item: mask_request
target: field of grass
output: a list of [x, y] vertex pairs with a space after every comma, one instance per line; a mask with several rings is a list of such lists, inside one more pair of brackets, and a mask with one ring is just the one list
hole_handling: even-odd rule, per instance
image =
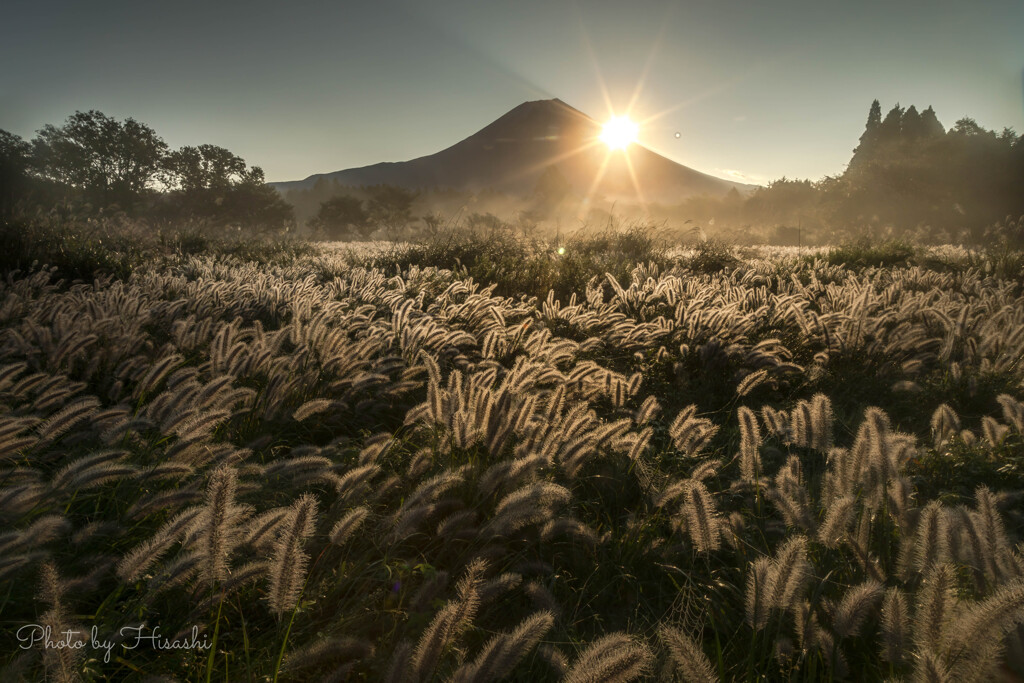
[[[0, 680], [414, 681], [861, 680], [983, 681], [1024, 675], [1024, 305], [1019, 282], [971, 254], [880, 245], [823, 251], [736, 250], [715, 242], [673, 250], [636, 230], [549, 244], [465, 237], [419, 245], [326, 248], [290, 243], [212, 241], [198, 234], [113, 244], [28, 234], [5, 255], [0, 312]], [[26, 645], [35, 624], [53, 640]], [[155, 631], [182, 646], [137, 638]], [[59, 646], [68, 629], [81, 648]]]

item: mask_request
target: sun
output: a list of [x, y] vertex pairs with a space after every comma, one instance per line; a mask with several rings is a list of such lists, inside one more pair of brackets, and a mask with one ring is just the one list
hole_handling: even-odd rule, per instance
[[611, 150], [625, 149], [630, 144], [636, 141], [638, 132], [638, 124], [634, 122], [627, 116], [612, 117], [608, 122], [604, 124], [600, 138]]

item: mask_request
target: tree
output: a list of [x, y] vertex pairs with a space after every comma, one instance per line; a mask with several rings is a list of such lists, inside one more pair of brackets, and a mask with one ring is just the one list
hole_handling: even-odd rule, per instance
[[222, 224], [248, 228], [260, 231], [275, 231], [288, 228], [294, 221], [294, 210], [275, 189], [266, 183], [263, 170], [259, 167], [253, 166], [241, 176], [240, 180], [234, 184], [224, 193], [223, 210], [221, 217]]
[[881, 122], [881, 110], [879, 100], [875, 99], [871, 105], [864, 133], [860, 137], [858, 146], [854, 151], [855, 159], [859, 153], [862, 156], [870, 156], [878, 140], [878, 132]]
[[179, 188], [186, 193], [193, 193], [205, 190], [226, 190], [235, 184], [245, 181], [246, 163], [242, 158], [219, 146], [205, 144], [197, 147], [186, 146], [167, 155], [164, 162], [164, 167], [168, 174], [168, 181], [171, 186]]
[[9, 215], [17, 203], [24, 198], [28, 191], [28, 174], [31, 146], [20, 137], [0, 128], [0, 216]]
[[979, 137], [988, 135], [994, 137], [994, 133], [986, 130], [981, 126], [972, 118], [968, 117], [964, 117], [957, 121], [950, 132], [965, 137]]
[[489, 212], [484, 213], [474, 212], [469, 215], [466, 220], [467, 225], [471, 231], [475, 232], [479, 230], [483, 232], [494, 233], [502, 228], [504, 224], [497, 216]]
[[47, 124], [32, 142], [35, 169], [43, 177], [79, 190], [85, 200], [99, 208], [115, 204], [127, 209], [136, 203], [147, 191], [153, 189], [168, 145], [151, 128], [130, 118], [120, 122], [94, 109], [87, 112], [75, 111], [60, 128]]
[[441, 227], [445, 220], [443, 216], [438, 211], [431, 211], [421, 217], [425, 227], [425, 232], [426, 236], [432, 238], [437, 236], [440, 232]]
[[417, 194], [404, 188], [388, 185], [373, 187], [367, 207], [370, 219], [375, 224], [383, 228], [391, 237], [395, 237], [398, 231], [407, 226], [412, 219], [411, 206]]
[[904, 109], [897, 103], [887, 114], [878, 127], [878, 137], [880, 142], [885, 143], [890, 143], [898, 141], [901, 137]]
[[280, 229], [293, 218], [293, 210], [272, 187], [266, 185], [263, 171], [258, 167], [247, 168], [245, 160], [220, 146], [205, 144], [197, 147], [185, 146], [165, 156], [162, 167], [166, 184], [171, 189], [165, 207], [165, 217], [175, 220], [197, 219], [219, 226], [242, 226], [263, 230]]
[[933, 108], [930, 106], [921, 113], [921, 123], [924, 136], [928, 138], [939, 138], [945, 134], [945, 129], [938, 120]]
[[926, 131], [922, 117], [913, 104], [904, 112], [901, 122], [901, 136], [904, 141], [913, 143], [925, 137]]
[[310, 226], [323, 232], [332, 239], [340, 239], [350, 235], [354, 232], [365, 239], [373, 232], [373, 227], [362, 201], [350, 195], [339, 195], [321, 203], [318, 213], [310, 222]]

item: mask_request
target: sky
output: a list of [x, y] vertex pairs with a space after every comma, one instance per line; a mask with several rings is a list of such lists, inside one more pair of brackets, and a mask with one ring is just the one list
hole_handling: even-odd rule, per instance
[[719, 177], [761, 183], [784, 177], [817, 179], [842, 172], [862, 131], [872, 99], [879, 99], [884, 112], [896, 104], [932, 107], [947, 128], [967, 115], [986, 128], [1024, 130], [1024, 3], [1020, 0], [940, 1], [734, 0], [587, 2], [582, 0], [297, 2], [68, 2], [15, 0], [6, 2], [0, 36], [0, 127], [29, 139], [45, 124], [59, 124], [75, 110], [97, 109], [116, 118], [132, 117], [153, 127], [172, 148], [208, 143], [223, 146], [264, 170], [269, 181], [282, 181], [385, 161], [400, 161], [437, 152], [472, 134], [523, 101], [556, 97], [599, 120], [627, 112], [641, 123], [640, 143], [678, 162]]

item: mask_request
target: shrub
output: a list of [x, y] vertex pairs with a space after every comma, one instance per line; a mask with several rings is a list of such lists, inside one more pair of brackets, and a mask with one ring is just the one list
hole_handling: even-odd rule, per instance
[[521, 294], [543, 298], [553, 289], [557, 298], [564, 299], [575, 293], [582, 296], [591, 278], [603, 278], [608, 272], [621, 282], [628, 283], [631, 271], [640, 263], [652, 262], [663, 268], [671, 263], [654, 236], [645, 226], [634, 226], [623, 232], [608, 231], [596, 234], [575, 234], [562, 243], [549, 243], [521, 238], [507, 230], [495, 231], [486, 236], [473, 232], [452, 231], [419, 244], [396, 246], [361, 261], [362, 265], [401, 272], [413, 265], [451, 269], [482, 283], [496, 286], [496, 294], [515, 297]]
[[102, 220], [70, 218], [54, 214], [31, 217], [17, 216], [0, 220], [0, 271], [7, 273], [17, 270], [28, 271], [44, 266], [55, 267], [57, 277], [73, 280], [92, 280], [98, 276], [108, 275], [117, 278], [127, 278], [142, 257], [146, 241], [145, 236], [123, 221], [115, 218]]
[[915, 247], [907, 242], [899, 240], [889, 240], [875, 244], [865, 238], [855, 242], [842, 244], [826, 254], [825, 261], [830, 265], [843, 265], [853, 268], [880, 267], [896, 265], [905, 265], [915, 257], [916, 251]]
[[730, 245], [722, 240], [713, 238], [698, 243], [695, 252], [688, 260], [686, 264], [692, 271], [707, 274], [720, 272], [728, 268], [732, 268], [739, 265], [740, 261], [733, 253]]

